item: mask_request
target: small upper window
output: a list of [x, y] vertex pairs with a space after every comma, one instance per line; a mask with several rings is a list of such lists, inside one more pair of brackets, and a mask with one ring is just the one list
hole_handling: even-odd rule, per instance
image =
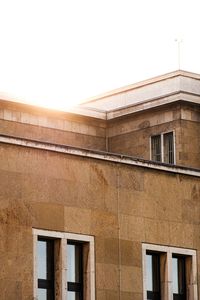
[[151, 159], [158, 162], [164, 162], [169, 164], [173, 164], [175, 163], [174, 154], [174, 136], [173, 132], [163, 133], [165, 134], [156, 135], [151, 137]]

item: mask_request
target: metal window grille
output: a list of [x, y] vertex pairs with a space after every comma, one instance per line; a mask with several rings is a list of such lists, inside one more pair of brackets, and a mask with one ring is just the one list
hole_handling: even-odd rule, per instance
[[157, 136], [152, 136], [151, 139], [151, 146], [152, 160], [156, 161], [161, 162], [161, 135], [155, 135]]
[[168, 132], [170, 133], [167, 133], [163, 135], [164, 151], [164, 161], [165, 163], [174, 164], [174, 145], [173, 132]]

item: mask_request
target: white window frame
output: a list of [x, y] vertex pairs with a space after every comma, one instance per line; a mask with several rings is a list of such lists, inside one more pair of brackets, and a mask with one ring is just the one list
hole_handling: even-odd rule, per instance
[[165, 163], [164, 160], [164, 138], [163, 138], [165, 134], [170, 133], [172, 132], [173, 134], [173, 144], [174, 160], [174, 164], [176, 164], [176, 151], [175, 142], [176, 138], [175, 134], [175, 130], [170, 130], [168, 131], [156, 134], [151, 135], [149, 139], [150, 147], [150, 160], [152, 160], [152, 137], [157, 136], [161, 136], [161, 163]]
[[67, 280], [66, 276], [67, 264], [66, 252], [67, 244], [67, 240], [71, 240], [83, 242], [87, 243], [89, 246], [89, 252], [88, 261], [89, 269], [87, 270], [87, 274], [89, 277], [89, 296], [86, 297], [86, 300], [95, 300], [95, 268], [94, 245], [94, 238], [93, 236], [70, 233], [52, 231], [36, 229], [33, 229], [33, 246], [34, 264], [33, 268], [34, 272], [33, 285], [33, 290], [34, 300], [38, 300], [37, 291], [38, 287], [37, 264], [37, 247], [38, 237], [46, 237], [55, 239], [60, 240], [60, 247], [62, 255], [61, 270], [60, 278], [61, 290], [61, 295], [60, 300], [67, 300]]
[[190, 295], [191, 295], [188, 300], [198, 300], [197, 279], [197, 257], [196, 250], [190, 249], [178, 248], [174, 247], [157, 245], [151, 244], [147, 244], [143, 243], [142, 246], [142, 257], [143, 279], [143, 300], [147, 300], [147, 288], [146, 290], [147, 282], [147, 278], [146, 259], [146, 255], [147, 251], [158, 252], [162, 253], [166, 255], [166, 261], [165, 270], [164, 270], [166, 278], [165, 282], [166, 286], [166, 291], [165, 296], [161, 299], [164, 300], [173, 300], [172, 271], [172, 255], [175, 254], [179, 254], [185, 256], [191, 257], [192, 261], [190, 272], [191, 285], [190, 286]]

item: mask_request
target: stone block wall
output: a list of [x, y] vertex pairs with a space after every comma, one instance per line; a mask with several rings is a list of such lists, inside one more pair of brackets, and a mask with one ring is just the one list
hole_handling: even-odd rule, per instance
[[25, 105], [1, 100], [0, 103], [0, 134], [4, 134], [23, 138], [41, 141], [49, 143], [61, 144], [71, 146], [83, 148], [100, 150], [105, 151], [106, 149], [106, 141], [105, 137], [106, 135], [105, 128], [106, 126], [104, 120], [98, 120], [94, 118], [89, 118], [73, 114], [34, 107], [34, 106]]
[[108, 124], [109, 150], [110, 152], [119, 153], [150, 160], [150, 140], [151, 136], [171, 131], [174, 131], [175, 137], [175, 150], [176, 164], [185, 166], [186, 167], [200, 168], [200, 140], [199, 136], [200, 120], [200, 112], [198, 108], [193, 105], [190, 105], [183, 103], [148, 111], [119, 119], [114, 120]]
[[121, 119], [116, 119], [109, 123], [108, 131], [109, 143], [109, 151], [117, 153], [120, 153], [142, 158], [145, 159], [150, 160], [150, 137], [153, 135], [159, 134], [170, 131], [176, 130], [176, 128], [180, 126], [180, 105], [173, 105], [167, 107], [141, 112], [143, 113], [134, 114], [128, 117], [124, 117]]
[[[117, 300], [120, 294], [122, 300], [136, 299], [141, 300], [143, 296], [142, 277], [142, 243], [149, 243], [194, 249], [197, 249], [198, 273], [200, 269], [200, 179], [196, 177], [139, 167], [72, 155], [6, 144], [0, 144], [0, 254], [1, 266], [0, 270], [1, 286], [1, 300], [33, 300], [33, 239], [32, 228], [69, 232], [91, 235], [95, 237], [95, 264], [96, 286], [96, 300]], [[198, 274], [198, 286], [200, 287], [200, 279]]]
[[188, 167], [200, 168], [200, 140], [199, 135], [200, 113], [199, 108], [194, 105], [190, 105], [183, 102], [164, 106], [154, 109], [144, 111], [119, 118], [108, 121], [61, 112], [57, 112], [45, 109], [41, 109], [21, 104], [0, 101], [0, 134], [45, 142], [95, 150], [104, 151], [123, 154], [148, 160], [150, 160], [150, 136], [171, 131], [175, 132], [175, 148], [176, 164]]
[[200, 168], [200, 134], [199, 136], [200, 130], [200, 126], [199, 122], [188, 121], [182, 120], [180, 124], [180, 126], [177, 130], [179, 138], [179, 143], [177, 143], [177, 155], [179, 163], [180, 164], [185, 166], [188, 167]]

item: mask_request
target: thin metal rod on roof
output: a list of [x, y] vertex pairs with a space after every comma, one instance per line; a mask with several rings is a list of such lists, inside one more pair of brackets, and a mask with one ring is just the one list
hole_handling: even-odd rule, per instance
[[178, 70], [182, 69], [181, 68], [181, 43], [184, 41], [180, 38], [176, 38], [175, 41], [177, 44], [177, 50], [178, 64]]

